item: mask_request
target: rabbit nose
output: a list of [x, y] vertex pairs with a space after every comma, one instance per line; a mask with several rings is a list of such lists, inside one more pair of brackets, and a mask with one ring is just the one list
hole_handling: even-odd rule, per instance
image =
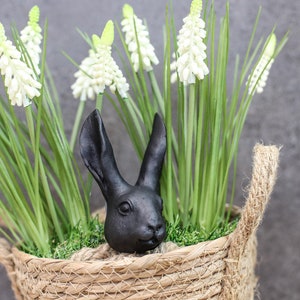
[[162, 227], [164, 225], [160, 224], [155, 224], [157, 225], [148, 225], [148, 229], [152, 231], [154, 233], [158, 232]]
[[149, 225], [148, 228], [154, 235], [155, 236], [160, 240], [164, 238], [165, 234], [165, 228], [163, 224], [164, 223], [159, 223], [157, 224], [153, 226], [154, 225]]

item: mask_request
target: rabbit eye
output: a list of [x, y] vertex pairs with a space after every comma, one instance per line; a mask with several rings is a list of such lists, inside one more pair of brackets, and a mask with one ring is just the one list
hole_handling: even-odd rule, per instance
[[120, 213], [120, 214], [124, 215], [128, 215], [131, 211], [132, 210], [131, 206], [129, 202], [124, 202], [120, 204], [118, 209]]

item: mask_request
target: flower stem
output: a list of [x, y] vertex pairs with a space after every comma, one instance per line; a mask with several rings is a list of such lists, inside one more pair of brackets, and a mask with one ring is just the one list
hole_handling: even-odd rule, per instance
[[152, 70], [148, 72], [148, 73], [150, 80], [153, 91], [160, 110], [163, 116], [165, 116], [165, 114], [164, 101], [159, 87], [155, 76], [153, 70]]
[[197, 110], [197, 133], [195, 136], [195, 164], [194, 178], [193, 183], [194, 181], [193, 198], [193, 207], [191, 217], [191, 221], [193, 225], [199, 225], [199, 214], [201, 198], [201, 190], [200, 190], [202, 174], [204, 165], [203, 154], [204, 150], [203, 143], [203, 123], [205, 103], [204, 101], [205, 97], [200, 92], [198, 109]]
[[101, 93], [97, 95], [96, 104], [96, 110], [97, 108], [100, 112], [102, 111], [103, 101], [103, 93]]
[[29, 134], [32, 146], [33, 145], [35, 145], [34, 123], [32, 115], [31, 105], [30, 105], [25, 108], [26, 117], [28, 126]]
[[78, 134], [79, 128], [81, 121], [83, 113], [85, 106], [86, 101], [80, 101], [80, 103], [79, 103], [76, 115], [72, 132], [70, 142], [70, 146], [71, 152], [74, 152], [75, 145]]
[[186, 157], [185, 188], [184, 211], [184, 224], [187, 224], [190, 206], [192, 202], [192, 192], [191, 194], [193, 183], [192, 184], [193, 168], [193, 133], [197, 130], [194, 129], [195, 119], [194, 121], [195, 113], [195, 84], [191, 84], [189, 88], [189, 102], [188, 109], [187, 132], [186, 153]]

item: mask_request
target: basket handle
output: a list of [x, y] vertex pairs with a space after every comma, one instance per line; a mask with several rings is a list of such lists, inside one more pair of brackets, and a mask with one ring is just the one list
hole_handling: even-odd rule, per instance
[[260, 144], [256, 144], [253, 150], [254, 154], [253, 159], [253, 164], [252, 177], [249, 189], [246, 203], [241, 213], [241, 218], [232, 236], [231, 245], [229, 252], [229, 257], [235, 259], [240, 257], [243, 253], [246, 246], [246, 241], [248, 241], [250, 236], [255, 233], [261, 221], [268, 202], [276, 180], [279, 160], [279, 150], [281, 149], [276, 146], [265, 146]]
[[2, 238], [0, 238], [0, 264], [3, 264], [7, 272], [7, 276], [8, 276], [11, 282], [11, 287], [14, 292], [15, 298], [18, 300], [23, 300], [23, 297], [16, 282], [16, 275], [14, 262], [13, 260], [12, 247], [6, 239]]
[[0, 264], [3, 264], [5, 267], [8, 273], [13, 272], [14, 269], [13, 264], [12, 255], [12, 251], [11, 246], [7, 240], [3, 238], [0, 238]]

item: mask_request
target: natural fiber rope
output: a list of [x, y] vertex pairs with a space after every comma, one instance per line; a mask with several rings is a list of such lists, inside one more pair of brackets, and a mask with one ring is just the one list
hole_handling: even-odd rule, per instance
[[254, 147], [253, 169], [251, 181], [246, 204], [241, 213], [241, 218], [234, 235], [230, 252], [231, 256], [237, 257], [239, 253], [243, 251], [238, 245], [242, 244], [242, 241], [248, 240], [248, 237], [256, 231], [261, 221], [275, 183], [277, 175], [277, 170], [279, 155], [279, 151], [277, 147], [273, 146], [264, 146], [259, 144]]
[[256, 283], [254, 271], [256, 260], [256, 230], [260, 222], [276, 178], [276, 171], [278, 160], [278, 149], [272, 146], [268, 147], [257, 145], [254, 150], [254, 163], [252, 179], [247, 202], [242, 212], [240, 221], [236, 230], [228, 236], [191, 246], [178, 248], [172, 244], [162, 244], [161, 248], [152, 253], [142, 256], [126, 255], [117, 253], [104, 244], [96, 249], [84, 249], [74, 255], [71, 260], [59, 260], [36, 257], [25, 253], [15, 248], [11, 249], [5, 240], [0, 240], [0, 262], [4, 264], [9, 274], [17, 300], [48, 299], [86, 299], [90, 300], [97, 299], [177, 299], [252, 300]]
[[237, 295], [243, 295], [243, 293], [240, 289], [241, 286], [248, 286], [246, 285], [241, 285], [241, 280], [248, 280], [238, 272], [241, 268], [237, 265], [241, 263], [241, 258], [243, 255], [246, 247], [250, 246], [244, 241], [248, 241], [250, 236], [254, 236], [261, 221], [275, 183], [277, 175], [277, 171], [279, 156], [279, 149], [275, 146], [264, 146], [258, 143], [254, 148], [253, 166], [251, 183], [248, 192], [248, 196], [245, 207], [242, 209], [241, 218], [236, 229], [231, 237], [231, 244], [228, 255], [228, 259], [230, 262], [227, 267], [227, 280], [224, 287], [224, 299], [241, 300], [248, 299]]
[[[184, 299], [197, 299], [197, 295], [202, 294], [204, 299], [209, 299], [221, 292], [223, 275], [225, 270], [225, 259], [228, 253], [228, 236], [216, 240], [174, 250], [164, 254], [151, 254], [140, 257], [126, 257], [120, 260], [106, 260], [81, 262], [66, 260], [42, 259], [29, 255], [14, 248], [13, 250], [15, 266], [15, 270], [23, 295], [28, 295], [26, 299], [70, 299], [178, 299], [179, 295]], [[69, 295], [64, 298], [63, 295]]]
[[[123, 260], [130, 257], [136, 257], [144, 255], [142, 254], [140, 255], [136, 254], [132, 254], [120, 253], [114, 250], [107, 244], [103, 244], [95, 248], [83, 248], [75, 253], [71, 256], [70, 260], [75, 261], [79, 261], [104, 260]], [[169, 252], [175, 250], [179, 248], [175, 243], [171, 242], [165, 242], [153, 250], [148, 252], [147, 254], [152, 254], [159, 253], [161, 254]]]
[[7, 274], [10, 279], [12, 284], [12, 288], [14, 292], [16, 299], [20, 300], [23, 299], [19, 290], [18, 286], [16, 285], [15, 266], [13, 260], [13, 256], [11, 247], [9, 243], [4, 238], [0, 238], [0, 263], [1, 263], [5, 266]]

